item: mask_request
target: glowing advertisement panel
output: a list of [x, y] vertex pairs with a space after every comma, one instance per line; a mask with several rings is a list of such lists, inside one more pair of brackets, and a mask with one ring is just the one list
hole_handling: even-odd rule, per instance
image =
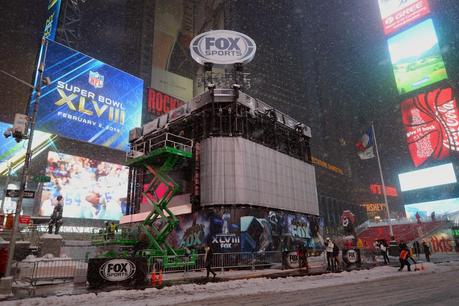
[[[13, 172], [21, 167], [22, 167], [25, 156], [27, 145], [27, 141], [23, 141], [18, 144], [13, 137], [5, 138], [2, 135], [2, 139], [0, 141], [0, 175], [6, 175], [8, 172], [8, 165], [11, 165]], [[50, 134], [38, 131], [35, 131], [32, 146], [33, 157], [34, 157], [48, 147], [51, 143], [51, 141], [54, 137]], [[0, 132], [3, 133], [7, 129], [12, 127], [12, 124], [0, 122]]]
[[436, 160], [441, 160], [446, 158], [459, 152], [459, 112], [453, 90], [449, 87], [445, 87], [425, 92], [401, 102], [402, 121], [405, 127], [408, 149], [415, 168], [423, 164], [429, 159]]
[[49, 40], [48, 45], [44, 76], [50, 78], [52, 82], [49, 86], [43, 86], [37, 119], [37, 129], [69, 138], [115, 149], [127, 151], [129, 130], [141, 125], [142, 100], [143, 96], [143, 84], [142, 80], [88, 56]]
[[459, 211], [459, 198], [454, 198], [450, 199], [425, 202], [405, 205], [405, 210], [407, 218], [414, 219], [417, 212], [423, 218], [430, 217], [432, 212], [435, 212], [436, 217], [441, 217], [442, 215], [454, 213]]
[[41, 205], [39, 214], [42, 216], [49, 216], [52, 212], [58, 195], [62, 195], [64, 199], [63, 216], [74, 218], [118, 220], [122, 217], [126, 209], [126, 205], [128, 178], [128, 169], [126, 166], [105, 162], [93, 160], [87, 158], [59, 153], [49, 151], [47, 164], [46, 175], [51, 176], [51, 182], [44, 185], [41, 201]]
[[452, 163], [448, 163], [448, 164], [432, 167], [414, 171], [399, 174], [399, 179], [402, 192], [419, 189], [430, 187], [438, 186], [457, 182], [456, 176], [454, 170]]
[[429, 19], [414, 26], [407, 30], [388, 39], [388, 43], [391, 60], [398, 90], [401, 95], [448, 78], [433, 24], [432, 19]]
[[48, 9], [44, 32], [44, 37], [51, 40], [54, 40], [55, 38], [58, 26], [60, 9], [61, 5], [61, 0], [48, 0]]
[[430, 12], [429, 6], [427, 0], [378, 0], [383, 26], [384, 34], [386, 35], [390, 34], [411, 23], [423, 17], [428, 15]]

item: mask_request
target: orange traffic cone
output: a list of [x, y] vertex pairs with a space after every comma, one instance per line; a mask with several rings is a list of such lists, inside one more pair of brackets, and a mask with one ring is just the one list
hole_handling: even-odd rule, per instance
[[162, 286], [163, 280], [163, 274], [161, 269], [159, 273], [158, 284], [160, 286]]
[[151, 276], [151, 282], [153, 286], [155, 286], [157, 281], [156, 275], [156, 271], [154, 270]]

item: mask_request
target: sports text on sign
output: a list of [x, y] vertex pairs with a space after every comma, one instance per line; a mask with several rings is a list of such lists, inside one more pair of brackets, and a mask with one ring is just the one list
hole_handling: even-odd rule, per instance
[[245, 64], [250, 62], [254, 57], [256, 50], [256, 44], [251, 38], [244, 34], [238, 32], [225, 30], [217, 30], [203, 33], [195, 37], [190, 44], [190, 51], [193, 59], [200, 64], [210, 63], [222, 65], [240, 63]]

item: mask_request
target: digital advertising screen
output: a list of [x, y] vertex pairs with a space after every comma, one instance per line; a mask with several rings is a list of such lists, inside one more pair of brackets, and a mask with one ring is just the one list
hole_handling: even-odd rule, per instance
[[[8, 172], [8, 168], [10, 165], [13, 172], [19, 168], [22, 167], [24, 160], [27, 147], [27, 141], [16, 142], [13, 137], [5, 138], [1, 135], [0, 146], [0, 175], [6, 175]], [[35, 131], [32, 146], [32, 151], [34, 157], [41, 152], [51, 145], [52, 141], [55, 137], [51, 134], [38, 131]], [[0, 122], [0, 131], [2, 135], [7, 129], [12, 127], [12, 125], [4, 122]]]
[[44, 184], [39, 215], [42, 216], [50, 216], [56, 203], [56, 197], [61, 194], [64, 199], [63, 216], [71, 218], [118, 220], [122, 217], [126, 209], [128, 178], [128, 167], [122, 165], [93, 160], [87, 158], [49, 151], [48, 156], [46, 174], [51, 177], [51, 182]]
[[[79, 52], [52, 41], [48, 41], [44, 76], [50, 78], [51, 84], [43, 87], [40, 102], [36, 125], [38, 130], [80, 141], [100, 145], [114, 149], [128, 151], [128, 136], [130, 130], [141, 125], [143, 90], [143, 80], [129, 74]], [[31, 104], [33, 108], [34, 100]]]
[[430, 12], [428, 0], [378, 0], [383, 27], [384, 33], [386, 35], [393, 33], [405, 26], [412, 23], [417, 20], [429, 14]]
[[399, 94], [404, 94], [448, 78], [442, 57], [432, 19], [428, 19], [388, 39], [388, 46], [394, 73]]
[[435, 216], [441, 218], [442, 215], [456, 213], [454, 212], [459, 212], [459, 198], [451, 198], [453, 199], [448, 199], [436, 201], [432, 201], [405, 205], [405, 210], [407, 218], [414, 219], [417, 212], [423, 218], [430, 217], [433, 211], [435, 212]]
[[401, 190], [402, 192], [419, 189], [443, 185], [447, 184], [456, 183], [457, 181], [454, 169], [452, 163], [442, 165], [398, 174]]
[[459, 111], [452, 87], [444, 87], [425, 92], [405, 100], [401, 104], [402, 121], [405, 127], [406, 136], [408, 148], [414, 166], [417, 167], [425, 163], [429, 160], [442, 160], [459, 152]]

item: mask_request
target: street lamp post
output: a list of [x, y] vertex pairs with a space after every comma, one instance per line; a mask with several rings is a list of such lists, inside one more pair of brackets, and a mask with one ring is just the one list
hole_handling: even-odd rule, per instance
[[35, 92], [35, 97], [36, 97], [30, 122], [29, 129], [28, 143], [25, 157], [24, 166], [21, 172], [20, 179], [20, 186], [14, 219], [9, 246], [8, 254], [8, 258], [5, 276], [11, 276], [11, 270], [15, 249], [16, 235], [18, 230], [19, 216], [22, 210], [22, 206], [28, 173], [32, 152], [32, 145], [35, 125], [36, 117], [38, 111], [39, 101], [41, 93], [41, 88], [43, 80], [44, 80], [43, 75], [45, 64], [47, 49], [47, 42], [45, 38], [42, 38], [41, 47], [42, 52], [39, 59], [37, 81], [34, 86], [14, 77], [16, 79], [22, 83], [32, 88]]

